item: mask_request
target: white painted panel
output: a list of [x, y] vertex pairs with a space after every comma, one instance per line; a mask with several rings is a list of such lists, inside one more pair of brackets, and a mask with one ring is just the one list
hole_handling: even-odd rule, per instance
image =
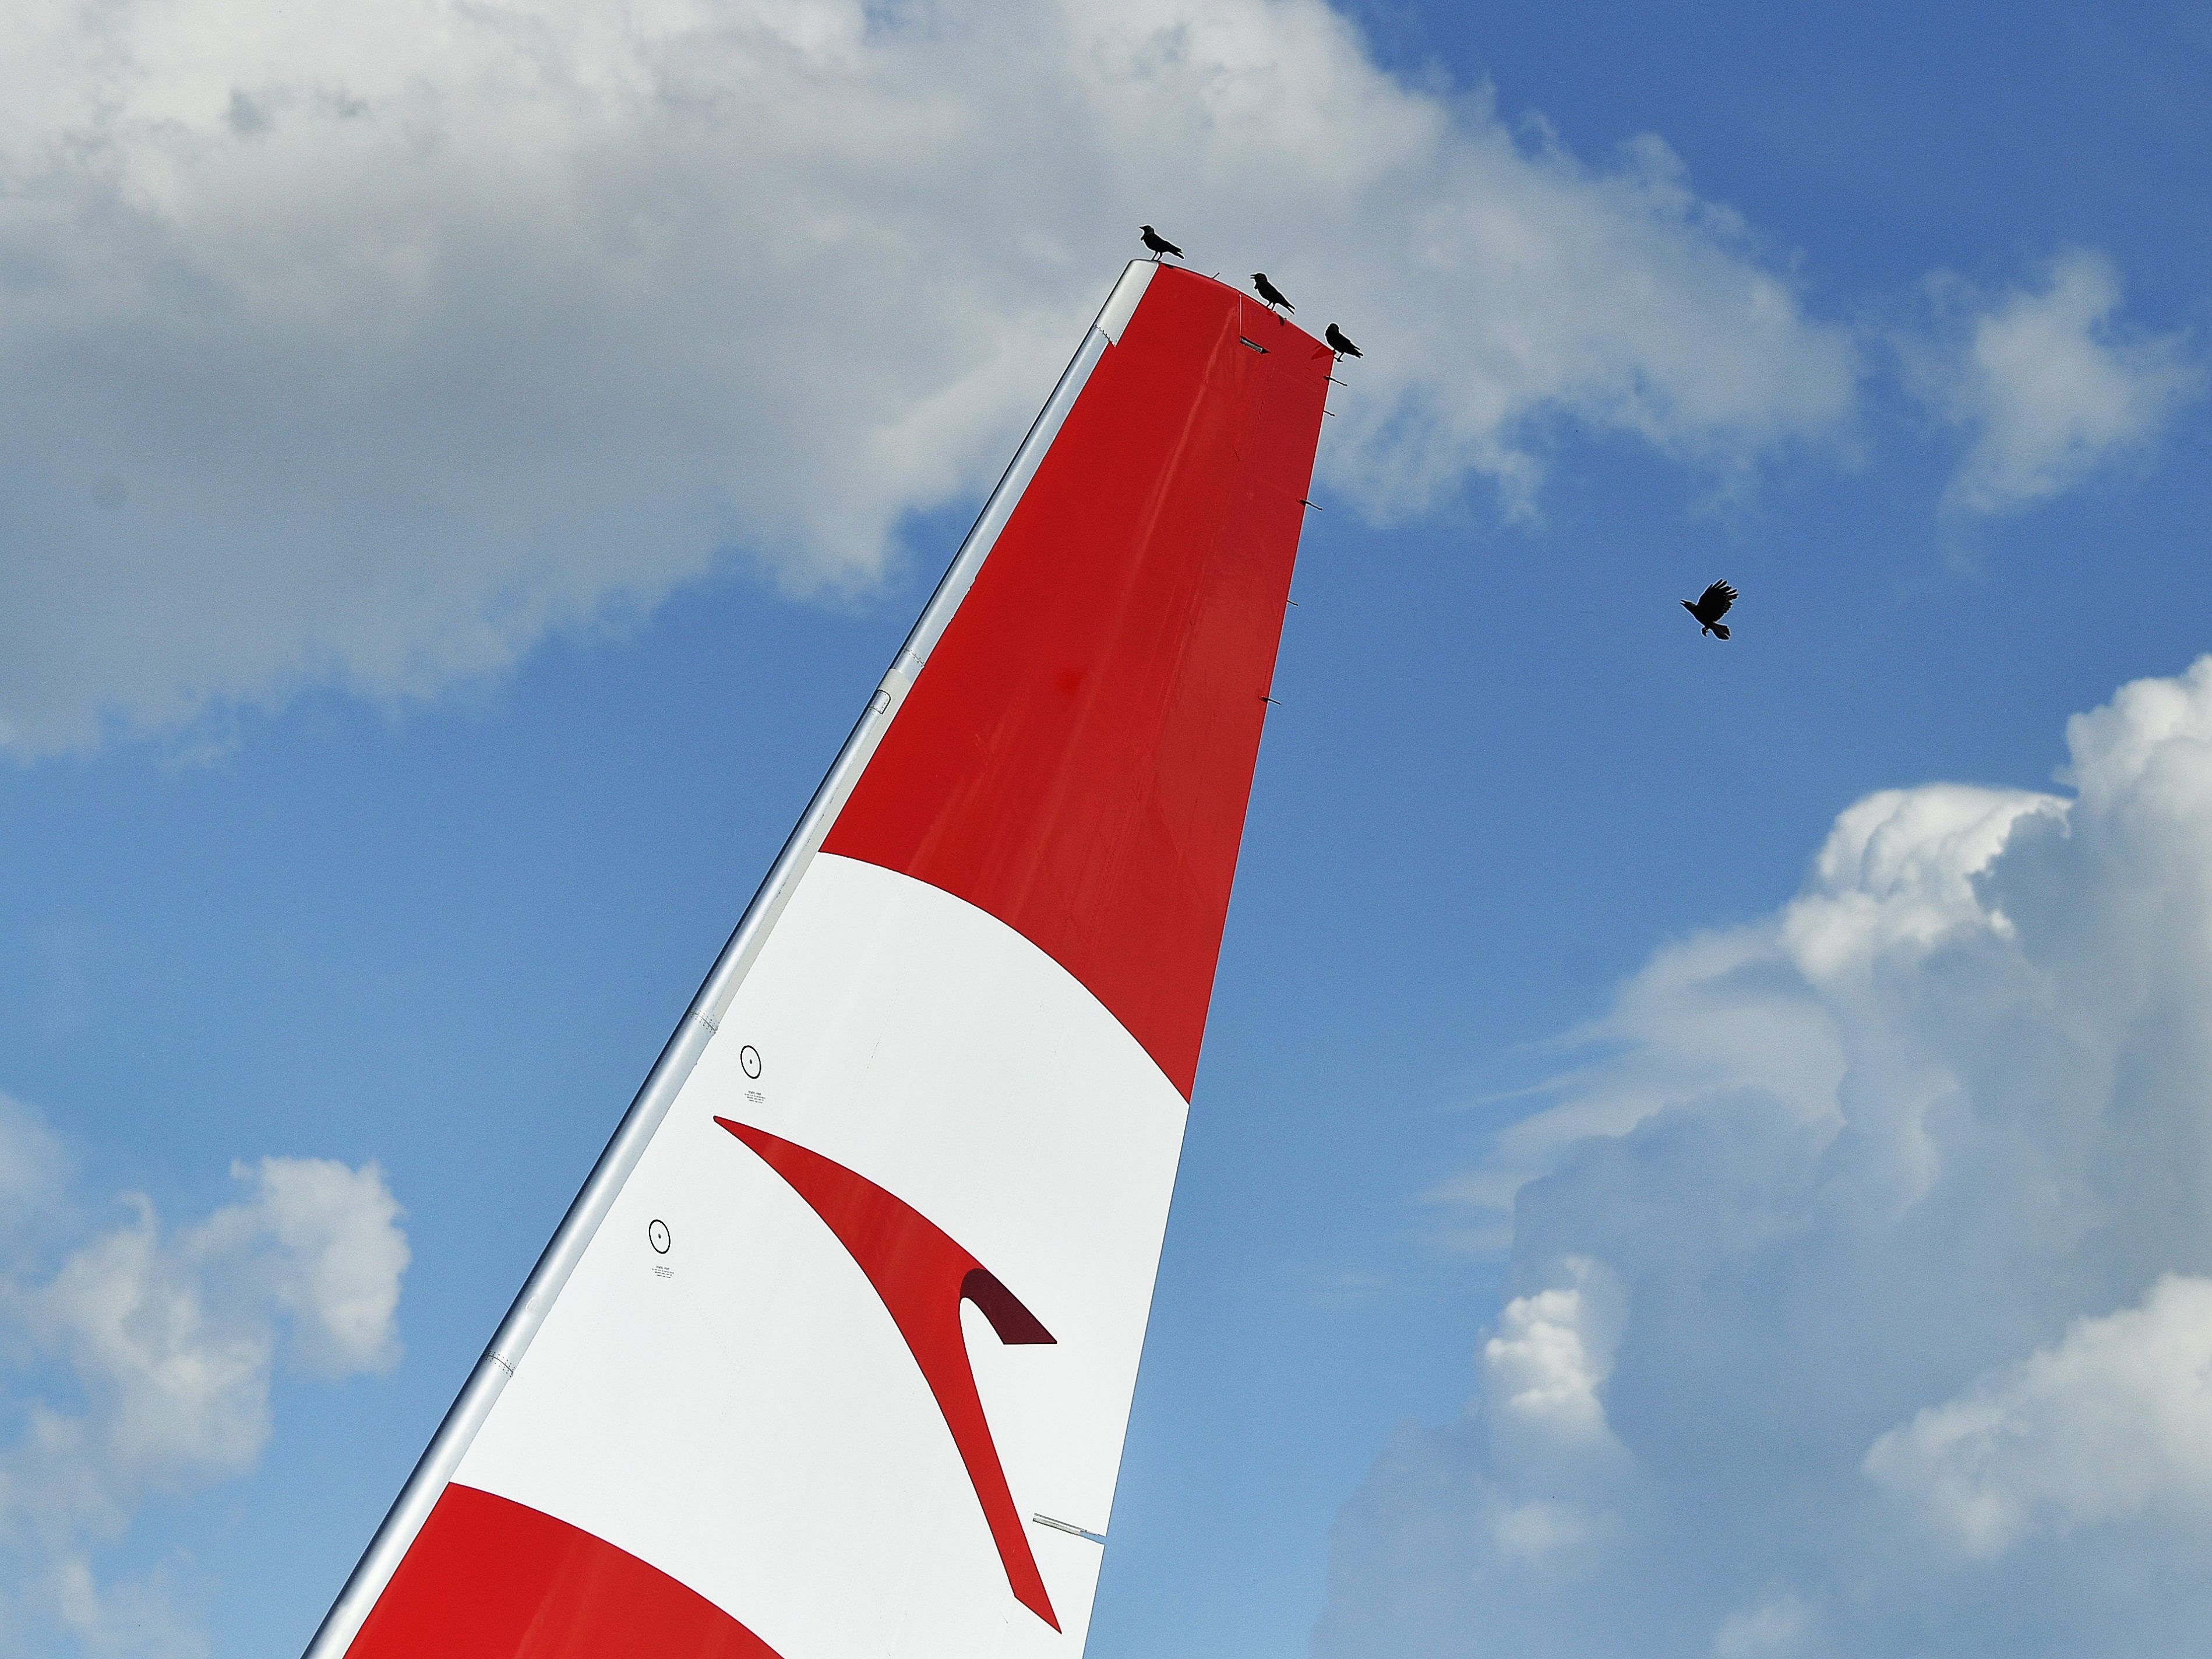
[[[1053, 1346], [1003, 1346], [972, 1307], [964, 1320], [976, 1382], [1017, 1508], [1104, 1531], [1187, 1109], [1179, 1092], [1095, 997], [998, 920], [923, 883], [851, 860], [817, 856], [688, 1083], [462, 1463], [456, 1478], [580, 1526], [690, 1584], [792, 1659], [1079, 1652], [1100, 1547], [1033, 1523], [1025, 1529], [1064, 1634], [1018, 1603], [957, 1446], [899, 1331], [854, 1259], [784, 1179], [713, 1119], [739, 1120], [830, 1158], [913, 1206], [996, 1274], [1055, 1337]], [[670, 1230], [665, 1256], [648, 1237], [655, 1219]]]

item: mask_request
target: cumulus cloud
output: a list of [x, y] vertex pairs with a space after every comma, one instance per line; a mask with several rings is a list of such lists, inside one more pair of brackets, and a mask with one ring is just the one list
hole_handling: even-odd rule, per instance
[[996, 471], [1147, 219], [1170, 228], [1206, 270], [1267, 267], [1311, 314], [1341, 314], [1370, 350], [1329, 445], [1328, 477], [1378, 514], [1412, 511], [1476, 477], [1526, 511], [1538, 486], [1547, 417], [1623, 430], [1730, 477], [1771, 447], [1824, 434], [1849, 412], [1856, 372], [1847, 337], [1806, 317], [1784, 265], [1651, 138], [1594, 165], [1539, 128], [1510, 128], [1486, 99], [1413, 88], [1377, 69], [1348, 22], [1318, 0], [1131, 0], [1006, 8], [832, 0], [666, 0], [612, 9], [563, 0], [418, 0], [341, 15], [256, 0], [70, 0], [0, 14], [0, 746], [32, 755], [169, 726], [319, 681], [403, 698], [507, 665], [549, 629], [629, 614], [734, 559], [803, 590], [863, 586], [896, 556], [902, 519], [977, 494]]
[[[1476, 1392], [1463, 1421], [1404, 1434], [1340, 1519], [1316, 1656], [1649, 1655], [2108, 1655], [2188, 1650], [2212, 1609], [2212, 657], [2178, 678], [2137, 682], [2069, 725], [2061, 793], [1936, 785], [1876, 793], [1840, 815], [1796, 898], [1758, 922], [1668, 947], [1626, 984], [1554, 1100], [1502, 1137], [1468, 1194], [1510, 1214], [1508, 1300], [1476, 1358]], [[1501, 1515], [1562, 1504], [1591, 1522], [1538, 1571], [1498, 1524]], [[1572, 1463], [1500, 1439], [1516, 1413], [1577, 1430], [1607, 1455]], [[1613, 1314], [1588, 1324], [1571, 1288], [1601, 1285]]]
[[2212, 1516], [2212, 1279], [2169, 1275], [2159, 1281], [2142, 1306], [2077, 1322], [2057, 1344], [1977, 1380], [1959, 1397], [1926, 1408], [1875, 1441], [1864, 1462], [1865, 1473], [1919, 1512], [1930, 1529], [1971, 1556], [1994, 1559], [2034, 1530], [2057, 1533], [2160, 1511], [2201, 1528]]
[[0, 1579], [0, 1653], [170, 1655], [199, 1650], [164, 1570], [112, 1578], [100, 1571], [100, 1553], [123, 1540], [149, 1494], [183, 1492], [249, 1473], [271, 1433], [271, 1388], [280, 1362], [328, 1378], [387, 1368], [398, 1359], [397, 1300], [409, 1254], [397, 1206], [378, 1168], [273, 1157], [234, 1170], [245, 1195], [182, 1229], [167, 1229], [144, 1199], [129, 1199], [130, 1220], [77, 1244], [52, 1272], [21, 1271], [0, 1279], [0, 1339], [12, 1366], [7, 1402], [14, 1437], [0, 1451], [0, 1533], [10, 1565]]
[[1620, 1316], [1618, 1285], [1601, 1263], [1571, 1255], [1560, 1263], [1562, 1284], [1509, 1301], [1481, 1351], [1486, 1399], [1491, 1401], [1498, 1434], [1517, 1448], [1534, 1448], [1540, 1456], [1609, 1447], [1613, 1444], [1597, 1393], [1611, 1367]]
[[1955, 276], [1938, 276], [1929, 286], [1950, 326], [1941, 344], [1923, 343], [1909, 353], [1922, 394], [1969, 435], [1969, 447], [1947, 495], [1949, 506], [1983, 514], [2017, 511], [2074, 487], [2110, 460], [2142, 453], [2157, 439], [2175, 409], [2203, 389], [2203, 367], [2185, 333], [2154, 334], [2118, 320], [2124, 292], [2118, 270], [2105, 255], [2076, 248], [2052, 259], [2039, 286], [1984, 295]]

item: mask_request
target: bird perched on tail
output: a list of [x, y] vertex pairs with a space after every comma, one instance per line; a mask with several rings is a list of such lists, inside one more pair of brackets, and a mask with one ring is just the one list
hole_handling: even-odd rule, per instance
[[1336, 324], [1330, 322], [1324, 330], [1324, 342], [1340, 356], [1362, 357], [1364, 354], [1358, 347], [1340, 330]]
[[1252, 277], [1253, 283], [1259, 296], [1272, 308], [1279, 307], [1286, 312], [1294, 312], [1295, 308], [1283, 294], [1272, 283], [1264, 272], [1254, 272]]
[[1685, 599], [1680, 602], [1701, 625], [1701, 633], [1714, 635], [1724, 641], [1730, 638], [1730, 630], [1719, 621], [1738, 597], [1737, 591], [1725, 580], [1717, 580], [1710, 585], [1697, 601]]
[[1141, 239], [1144, 245], [1153, 255], [1156, 263], [1164, 255], [1172, 255], [1179, 258], [1182, 257], [1182, 250], [1163, 237], [1149, 224], [1140, 225]]

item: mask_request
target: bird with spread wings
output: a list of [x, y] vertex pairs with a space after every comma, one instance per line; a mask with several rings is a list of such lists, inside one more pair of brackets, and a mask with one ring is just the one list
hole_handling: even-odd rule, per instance
[[1727, 612], [1738, 596], [1737, 591], [1725, 580], [1716, 580], [1708, 586], [1696, 601], [1686, 599], [1680, 602], [1701, 625], [1701, 633], [1713, 635], [1725, 641], [1730, 637], [1730, 630], [1718, 620]]

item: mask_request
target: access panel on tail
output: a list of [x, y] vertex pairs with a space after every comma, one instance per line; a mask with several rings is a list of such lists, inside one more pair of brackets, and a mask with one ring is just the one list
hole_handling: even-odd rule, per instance
[[558, 1235], [311, 1648], [312, 1659], [769, 1659], [1077, 1655], [1084, 1641], [1320, 423], [1331, 353], [1252, 301], [1193, 273], [1139, 263], [1121, 281]]

